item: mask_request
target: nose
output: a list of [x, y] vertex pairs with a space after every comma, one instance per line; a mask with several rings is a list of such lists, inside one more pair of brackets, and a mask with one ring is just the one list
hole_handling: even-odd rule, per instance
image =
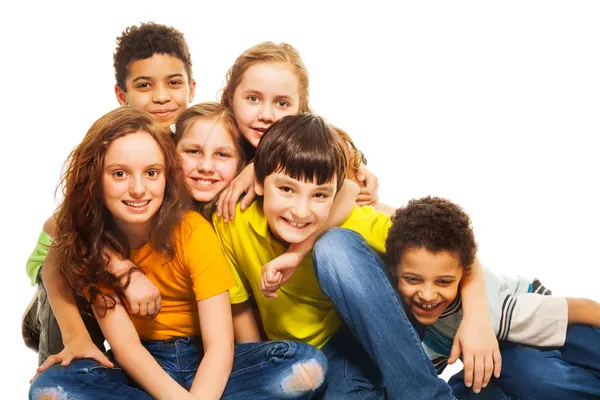
[[130, 195], [134, 198], [141, 198], [145, 195], [146, 189], [145, 184], [143, 176], [138, 176], [140, 177], [133, 177], [130, 182], [130, 188], [129, 186]]
[[295, 200], [294, 205], [292, 210], [292, 214], [299, 219], [303, 219], [308, 217], [310, 213], [310, 209], [309, 204], [307, 200], [301, 197]]
[[162, 104], [167, 103], [170, 99], [170, 93], [168, 87], [165, 86], [167, 85], [162, 84], [158, 84], [154, 87], [153, 94], [153, 102], [155, 103]]
[[274, 122], [274, 116], [272, 107], [270, 103], [264, 103], [261, 108], [258, 114], [258, 119], [262, 122], [266, 123], [270, 123]]
[[422, 301], [427, 302], [433, 301], [435, 298], [435, 294], [433, 289], [431, 285], [429, 284], [426, 284], [422, 285], [418, 292], [419, 297]]
[[215, 168], [215, 164], [213, 159], [210, 157], [202, 157], [198, 165], [198, 170], [200, 171], [213, 172]]

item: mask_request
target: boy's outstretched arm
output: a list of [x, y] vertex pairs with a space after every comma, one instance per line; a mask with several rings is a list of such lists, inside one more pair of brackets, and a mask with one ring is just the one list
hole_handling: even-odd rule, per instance
[[493, 373], [495, 377], [499, 377], [501, 369], [501, 357], [495, 332], [491, 320], [483, 271], [480, 261], [476, 259], [469, 275], [463, 277], [461, 281], [461, 291], [463, 314], [463, 318], [455, 337], [448, 364], [454, 363], [462, 353], [463, 357], [465, 386], [473, 388], [474, 393], [479, 393], [482, 387], [486, 387]]
[[581, 324], [592, 325], [600, 328], [600, 304], [594, 300], [583, 298], [566, 298], [568, 309], [568, 325], [577, 324]]
[[345, 180], [343, 185], [335, 199], [332, 205], [331, 211], [327, 220], [323, 227], [301, 243], [295, 243], [290, 246], [286, 252], [263, 266], [261, 280], [261, 290], [264, 296], [270, 298], [277, 298], [276, 291], [288, 281], [294, 274], [298, 266], [304, 258], [311, 250], [315, 242], [322, 233], [331, 228], [340, 225], [349, 217], [354, 207], [354, 202], [359, 192], [359, 186], [354, 182], [349, 180]]

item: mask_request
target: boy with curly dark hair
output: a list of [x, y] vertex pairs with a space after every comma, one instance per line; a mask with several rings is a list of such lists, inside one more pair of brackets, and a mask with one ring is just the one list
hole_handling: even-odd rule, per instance
[[119, 104], [132, 106], [150, 112], [164, 124], [169, 125], [175, 123], [179, 115], [188, 108], [189, 103], [193, 100], [195, 91], [195, 82], [192, 75], [192, 63], [188, 45], [182, 33], [174, 28], [152, 22], [127, 27], [117, 39], [117, 46], [113, 57], [116, 83], [115, 92]]
[[[536, 399], [576, 399], [600, 396], [600, 331], [595, 326], [600, 326], [600, 305], [592, 300], [556, 297], [536, 279], [498, 276], [484, 269], [488, 299], [493, 326], [501, 343], [502, 363], [502, 375], [491, 382], [481, 394], [487, 399], [525, 398]], [[443, 198], [426, 197], [411, 201], [395, 213], [386, 243], [387, 257], [391, 272], [398, 278], [397, 288], [407, 311], [421, 327], [422, 345], [440, 374], [446, 366], [450, 355], [453, 340], [462, 318], [462, 307], [459, 289], [462, 277], [469, 273], [477, 252], [477, 247], [469, 216], [457, 205]], [[462, 372], [449, 379], [453, 394], [460, 399], [476, 396], [464, 386]]]
[[[113, 57], [116, 83], [115, 92], [117, 100], [121, 106], [130, 106], [150, 112], [163, 125], [168, 126], [175, 123], [180, 114], [187, 109], [194, 97], [196, 84], [192, 75], [192, 63], [188, 45], [182, 33], [175, 28], [153, 22], [148, 22], [127, 27], [116, 40], [117, 45]], [[22, 333], [26, 345], [38, 352], [38, 361], [41, 365], [50, 355], [58, 353], [63, 349], [63, 338], [47, 298], [46, 290], [41, 282], [41, 270], [44, 259], [53, 240], [55, 227], [55, 220], [51, 217], [44, 225], [35, 248], [27, 262], [26, 271], [33, 285], [38, 284], [38, 289], [24, 314], [22, 324]], [[159, 312], [160, 306], [160, 296], [154, 286], [140, 272], [133, 272], [128, 297], [132, 313], [143, 316], [152, 316]], [[92, 340], [99, 349], [103, 349], [104, 338], [94, 318], [82, 314]], [[119, 265], [114, 264], [115, 273], [119, 275], [131, 268], [130, 262], [124, 262]], [[101, 362], [109, 362], [99, 350], [89, 357], [97, 356]]]

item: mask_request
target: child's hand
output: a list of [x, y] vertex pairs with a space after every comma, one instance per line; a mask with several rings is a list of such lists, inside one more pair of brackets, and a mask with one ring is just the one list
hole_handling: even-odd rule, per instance
[[89, 337], [85, 338], [78, 338], [66, 343], [64, 348], [60, 353], [51, 356], [46, 359], [46, 361], [37, 368], [36, 375], [30, 380], [30, 384], [34, 380], [36, 376], [44, 371], [54, 364], [61, 363], [61, 366], [66, 367], [75, 359], [89, 358], [94, 360], [106, 367], [113, 369], [114, 365], [106, 356], [92, 341]]
[[276, 291], [288, 281], [292, 277], [303, 258], [299, 257], [297, 253], [284, 253], [263, 266], [261, 280], [261, 290], [264, 296], [268, 298], [278, 298]]
[[146, 275], [139, 271], [134, 271], [131, 275], [131, 279], [130, 283], [124, 292], [127, 302], [127, 307], [130, 314], [137, 315], [141, 317], [148, 317], [152, 319], [156, 317], [160, 311], [162, 306], [162, 299], [159, 291]]
[[377, 193], [378, 187], [379, 186], [377, 177], [365, 168], [364, 164], [361, 164], [358, 170], [356, 178], [359, 183], [360, 189], [359, 195], [356, 199], [356, 203], [360, 206], [371, 205], [376, 204], [379, 200]]
[[463, 318], [455, 337], [448, 364], [453, 364], [459, 357], [461, 353], [463, 354], [464, 374], [465, 385], [473, 388], [473, 392], [479, 393], [481, 389], [486, 387], [490, 380], [493, 373], [496, 378], [500, 378], [501, 366], [501, 357], [497, 340], [492, 326], [489, 321]]
[[236, 204], [243, 193], [246, 193], [241, 204], [241, 210], [246, 209], [252, 202], [256, 196], [254, 185], [255, 181], [254, 164], [252, 163], [244, 168], [238, 175], [220, 194], [217, 206], [217, 214], [223, 217], [225, 222], [234, 219], [235, 215]]

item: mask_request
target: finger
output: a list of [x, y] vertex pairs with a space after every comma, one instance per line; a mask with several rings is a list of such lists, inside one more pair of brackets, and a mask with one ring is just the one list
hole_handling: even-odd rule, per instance
[[365, 194], [359, 194], [356, 199], [356, 202], [360, 204], [360, 203], [364, 203], [362, 205], [370, 205], [373, 199], [371, 195]]
[[155, 312], [152, 318], [155, 318], [159, 313], [162, 307], [162, 299], [160, 295], [155, 299]]
[[228, 215], [229, 217], [228, 209], [229, 199], [231, 195], [231, 188], [228, 188], [228, 189], [224, 196], [223, 195], [222, 210], [221, 208], [223, 220], [224, 222], [228, 222]]
[[98, 350], [92, 356], [93, 359], [100, 363], [100, 364], [109, 368], [113, 368], [115, 366], [105, 354]]
[[129, 310], [131, 314], [135, 315], [139, 315], [140, 309], [140, 304], [136, 301], [132, 302], [128, 302], [129, 306]]
[[147, 305], [148, 304], [144, 302], [139, 304], [139, 316], [143, 317], [147, 315], [148, 315]]
[[219, 217], [222, 216], [222, 212], [224, 201], [224, 199], [228, 190], [228, 188], [225, 188], [219, 196], [218, 198], [217, 207], [217, 214]]
[[49, 357], [37, 368], [36, 372], [38, 373], [38, 374], [44, 371], [50, 367], [51, 366], [59, 362], [60, 358], [56, 355], [53, 355]]
[[484, 356], [476, 356], [474, 357], [473, 380], [473, 391], [478, 394], [481, 390], [483, 382], [485, 365]]
[[66, 355], [68, 356], [64, 356], [62, 361], [61, 364], [62, 367], [66, 367], [70, 365], [73, 359], [73, 356], [71, 355]]
[[459, 358], [462, 351], [462, 349], [458, 337], [455, 337], [448, 361], [448, 364], [452, 364], [456, 362]]
[[241, 210], [245, 210], [248, 206], [249, 207], [256, 197], [256, 193], [253, 187], [252, 186], [247, 192], [241, 203]]
[[496, 378], [500, 378], [501, 371], [502, 365], [502, 358], [499, 349], [498, 349], [493, 352], [494, 371], [494, 375]]
[[244, 192], [243, 188], [236, 187], [232, 189], [232, 194], [228, 200], [229, 216], [228, 220], [230, 220], [234, 219], [236, 206], [239, 199]]
[[474, 361], [472, 355], [467, 355], [463, 354], [464, 374], [464, 380], [465, 386], [470, 387], [472, 387], [473, 383], [473, 375]]
[[154, 301], [151, 301], [146, 304], [147, 314], [147, 316], [150, 317], [155, 314], [155, 305]]
[[494, 370], [494, 366], [493, 357], [489, 356], [486, 356], [484, 360], [484, 373], [482, 381], [482, 388], [486, 388], [491, 378], [492, 374]]

